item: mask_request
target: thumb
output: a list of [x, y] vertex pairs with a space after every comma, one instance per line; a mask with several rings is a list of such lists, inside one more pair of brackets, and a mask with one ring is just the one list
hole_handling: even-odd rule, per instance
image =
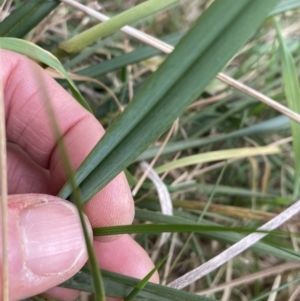
[[[9, 196], [8, 221], [9, 242], [8, 246], [9, 258], [9, 282], [10, 300], [17, 300], [38, 294], [64, 281], [73, 275], [83, 266], [87, 259], [87, 256], [84, 239], [76, 207], [70, 203], [53, 196], [37, 194], [27, 194], [25, 195], [15, 195]], [[0, 261], [2, 263], [2, 253], [0, 249]], [[92, 233], [89, 225], [87, 222], [90, 233]], [[0, 284], [0, 292], [2, 291], [1, 282]], [[2, 238], [0, 243], [2, 248]]]

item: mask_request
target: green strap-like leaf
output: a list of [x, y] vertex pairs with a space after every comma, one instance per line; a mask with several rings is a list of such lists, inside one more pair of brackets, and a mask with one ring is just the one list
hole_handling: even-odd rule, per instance
[[28, 33], [41, 21], [55, 8], [61, 3], [57, 0], [27, 0], [15, 10], [6, 18], [0, 23], [0, 36], [22, 38]]
[[[209, 301], [217, 301], [214, 299], [208, 298], [189, 293], [187, 292], [174, 289], [165, 286], [149, 283], [147, 283], [143, 289], [136, 297], [135, 295], [135, 300], [140, 301]], [[118, 298], [125, 298], [131, 292], [133, 288], [137, 286], [140, 280], [134, 278], [121, 275], [106, 271], [105, 270], [101, 270], [103, 277], [104, 284], [107, 295]], [[59, 286], [61, 286], [76, 289], [89, 292], [93, 292], [93, 287], [91, 282], [91, 277], [88, 272], [81, 271], [68, 280]]]
[[[129, 225], [115, 226], [107, 227], [93, 228], [93, 232], [94, 236], [106, 236], [124, 234], [151, 234], [174, 233], [181, 233], [186, 232], [190, 233], [195, 232], [214, 232], [218, 233], [223, 232], [246, 233], [251, 233], [255, 232], [260, 233], [268, 233], [271, 231], [263, 231], [256, 228], [234, 227], [227, 227], [207, 225], [193, 225], [171, 224], [136, 224], [134, 225]], [[280, 231], [272, 231], [272, 234], [278, 235], [288, 234]]]
[[[276, 4], [277, 0], [245, 0], [241, 1], [231, 0], [216, 0], [202, 15], [195, 25], [181, 40], [173, 52], [143, 86], [125, 110], [109, 129], [106, 134], [79, 168], [75, 175], [77, 183], [80, 183], [83, 200], [87, 201], [135, 159], [151, 143], [160, 136], [183, 111], [187, 106], [199, 96], [207, 85], [227, 63], [242, 46], [253, 32], [262, 22], [272, 7]], [[69, 198], [71, 193], [71, 187], [68, 183], [58, 195], [64, 198]]]

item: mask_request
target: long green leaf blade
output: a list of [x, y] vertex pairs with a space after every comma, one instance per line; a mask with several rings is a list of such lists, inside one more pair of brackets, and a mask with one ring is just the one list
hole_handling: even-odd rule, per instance
[[[209, 7], [190, 31], [179, 43], [175, 50], [164, 62], [156, 72], [144, 85], [125, 110], [109, 129], [106, 134], [77, 171], [76, 176], [77, 183], [81, 183], [82, 196], [84, 201], [88, 200], [134, 160], [147, 146], [161, 135], [167, 128], [181, 113], [204, 89], [207, 85], [225, 65], [246, 41], [253, 32], [262, 22], [269, 11], [278, 0], [247, 0], [243, 1], [227, 0], [217, 0]], [[68, 183], [59, 194], [62, 198], [69, 198], [72, 189]], [[221, 20], [216, 24], [213, 20]]]
[[0, 23], [0, 36], [5, 37], [12, 37], [19, 38], [24, 37], [28, 33], [41, 21], [55, 8], [61, 3], [57, 0], [46, 1], [44, 0], [27, 0], [15, 10], [6, 18]]
[[[134, 225], [130, 225], [114, 226], [108, 227], [94, 228], [93, 231], [94, 236], [106, 236], [124, 234], [151, 234], [172, 233], [176, 233], [189, 232], [187, 233], [196, 232], [224, 232], [247, 233], [257, 232], [260, 233], [269, 233], [269, 231], [262, 231], [255, 228], [235, 227], [233, 228], [229, 227], [201, 225], [193, 225], [171, 224], [166, 225], [162, 224], [136, 224]], [[281, 235], [285, 232], [276, 231], [272, 231], [272, 234]]]

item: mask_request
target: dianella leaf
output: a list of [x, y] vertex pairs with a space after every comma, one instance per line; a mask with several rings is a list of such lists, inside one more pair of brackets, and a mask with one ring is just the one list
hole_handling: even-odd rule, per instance
[[24, 55], [38, 62], [40, 62], [56, 70], [66, 79], [73, 96], [84, 108], [91, 112], [91, 110], [89, 106], [83, 97], [73, 81], [57, 58], [47, 51], [30, 42], [24, 40], [13, 38], [0, 38], [0, 49], [4, 49], [16, 52]]
[[[176, 118], [183, 112], [186, 107], [200, 95], [208, 84], [244, 44], [252, 33], [263, 21], [272, 7], [276, 4], [278, 0], [246, 0], [242, 1], [230, 0], [216, 0], [201, 16], [194, 26], [181, 40], [175, 49], [152, 76], [145, 83], [125, 110], [116, 120], [108, 130], [106, 134], [79, 168], [75, 174], [76, 180], [80, 184], [83, 200], [87, 201], [127, 166], [167, 129]], [[69, 198], [72, 188], [68, 182], [58, 195], [64, 198]]]
[[[282, 74], [285, 94], [287, 102], [289, 108], [298, 113], [300, 113], [300, 88], [298, 80], [298, 75], [296, 67], [293, 58], [282, 37], [278, 23], [275, 21], [277, 36], [279, 43], [279, 51], [282, 70]], [[299, 197], [299, 191], [300, 161], [300, 124], [290, 120], [293, 139], [293, 148], [295, 160], [295, 175], [294, 198]]]
[[178, 2], [178, 0], [149, 0], [128, 10], [114, 17], [109, 20], [99, 24], [91, 28], [63, 43], [59, 45], [59, 49], [69, 54], [78, 52], [94, 42], [111, 34], [115, 32], [125, 26], [133, 23], [158, 12], [172, 4]]
[[0, 23], [0, 36], [5, 37], [9, 37], [22, 38], [28, 33], [41, 21], [55, 8], [60, 4], [60, 1], [56, 0], [47, 1], [43, 0], [26, 0], [15, 10], [6, 18]]

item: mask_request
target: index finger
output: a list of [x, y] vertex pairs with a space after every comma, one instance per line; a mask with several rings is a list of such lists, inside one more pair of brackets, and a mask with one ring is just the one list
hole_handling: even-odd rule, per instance
[[[57, 193], [67, 180], [57, 143], [50, 121], [45, 102], [49, 102], [55, 114], [55, 121], [59, 128], [65, 143], [66, 149], [74, 169], [78, 167], [104, 134], [103, 128], [94, 116], [81, 107], [68, 93], [37, 64], [21, 55], [7, 51], [0, 50], [0, 66], [2, 70], [0, 77], [3, 86], [5, 105], [7, 139], [12, 142], [18, 144], [36, 163], [50, 171], [53, 185]], [[123, 173], [121, 173], [85, 205], [85, 209], [92, 226], [114, 225], [131, 223], [133, 218], [133, 202], [128, 184]]]

